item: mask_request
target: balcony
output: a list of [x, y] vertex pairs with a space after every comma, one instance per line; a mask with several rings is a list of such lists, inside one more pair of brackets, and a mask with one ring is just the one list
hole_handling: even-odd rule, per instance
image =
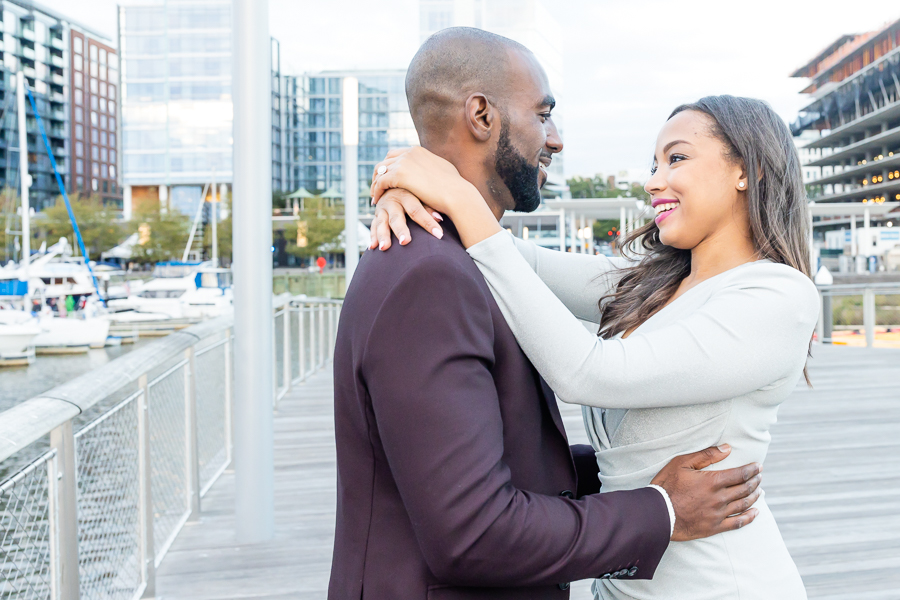
[[64, 63], [63, 58], [52, 54], [50, 64], [57, 67], [64, 68]]
[[59, 92], [51, 92], [50, 97], [51, 101], [60, 103], [64, 103], [65, 101], [65, 95]]
[[23, 28], [21, 32], [21, 37], [28, 40], [33, 41], [35, 40], [35, 34], [33, 29], [31, 29]]
[[31, 79], [33, 79], [36, 77], [36, 73], [34, 68], [33, 67], [23, 66], [22, 70], [25, 76]]
[[66, 119], [65, 110], [52, 110], [50, 113], [50, 119], [58, 121], [65, 121]]
[[51, 76], [51, 81], [55, 84], [60, 86], [64, 86], [65, 84], [65, 78], [61, 75], [54, 73]]
[[51, 127], [48, 131], [48, 137], [53, 138], [66, 139], [67, 137], [65, 128], [61, 127]]
[[35, 50], [26, 46], [22, 46], [21, 51], [22, 56], [31, 60], [35, 60]]
[[64, 49], [64, 44], [62, 39], [60, 38], [55, 37], [51, 37], [51, 46], [54, 48], [62, 50]]

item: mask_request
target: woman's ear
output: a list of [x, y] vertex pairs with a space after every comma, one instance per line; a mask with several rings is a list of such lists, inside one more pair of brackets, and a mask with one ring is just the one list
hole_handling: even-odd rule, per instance
[[494, 111], [492, 104], [484, 94], [477, 93], [471, 95], [467, 100], [465, 106], [466, 123], [468, 129], [475, 139], [481, 142], [486, 142], [490, 140], [492, 133], [493, 125], [495, 124]]

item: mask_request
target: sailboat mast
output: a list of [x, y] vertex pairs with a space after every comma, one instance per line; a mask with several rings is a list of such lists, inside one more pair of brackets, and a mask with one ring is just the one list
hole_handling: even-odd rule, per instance
[[29, 189], [30, 185], [30, 177], [28, 173], [28, 158], [25, 99], [25, 81], [23, 72], [19, 71], [16, 75], [19, 141], [19, 152], [22, 217], [22, 258], [21, 263], [26, 283], [28, 279], [28, 271], [30, 262], [31, 246], [30, 217]]
[[217, 229], [217, 189], [215, 169], [213, 169], [212, 174], [211, 225], [212, 257], [213, 268], [218, 268], [218, 252]]

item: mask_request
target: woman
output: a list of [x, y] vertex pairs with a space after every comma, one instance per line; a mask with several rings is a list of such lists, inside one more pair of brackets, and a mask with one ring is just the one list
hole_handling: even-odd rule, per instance
[[[447, 162], [421, 149], [390, 155], [372, 187], [375, 201], [390, 187], [406, 188], [430, 207], [449, 216], [484, 276], [523, 350], [563, 402], [583, 404], [586, 427], [596, 452], [603, 492], [644, 487], [672, 457], [726, 442], [734, 448], [728, 459], [710, 468], [719, 469], [764, 460], [778, 407], [805, 373], [806, 358], [818, 311], [818, 297], [809, 275], [806, 208], [799, 161], [786, 126], [768, 105], [756, 100], [719, 95], [677, 108], [659, 133], [651, 177], [645, 186], [657, 218], [635, 232], [625, 243], [643, 248], [637, 263], [619, 269], [607, 258], [554, 252], [514, 239], [502, 230], [473, 186], [466, 185]], [[671, 544], [652, 581], [597, 580], [593, 588], [597, 599], [805, 599], [804, 587], [764, 499], [757, 501], [758, 517], [745, 528], [698, 540]], [[386, 213], [398, 210], [384, 200], [374, 230], [386, 231]], [[575, 317], [600, 323], [599, 338], [588, 333]]]

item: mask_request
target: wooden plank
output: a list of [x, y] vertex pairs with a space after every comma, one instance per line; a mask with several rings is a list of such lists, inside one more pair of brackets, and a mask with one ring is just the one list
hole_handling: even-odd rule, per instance
[[[781, 409], [764, 471], [765, 494], [811, 597], [830, 600], [876, 600], [896, 598], [900, 583], [900, 477], [900, 395], [896, 386], [900, 350], [828, 347], [816, 347], [809, 369], [815, 386], [811, 391], [801, 384]], [[201, 522], [187, 525], [158, 570], [157, 593], [168, 600], [287, 600], [324, 599], [331, 564], [335, 495], [335, 465], [331, 373], [318, 374], [289, 393], [280, 403], [275, 422], [276, 500], [276, 538], [269, 543], [241, 546], [234, 541], [234, 474], [226, 472], [203, 499]], [[571, 443], [587, 443], [579, 407], [559, 403]], [[590, 580], [572, 584], [572, 600], [590, 600]]]

